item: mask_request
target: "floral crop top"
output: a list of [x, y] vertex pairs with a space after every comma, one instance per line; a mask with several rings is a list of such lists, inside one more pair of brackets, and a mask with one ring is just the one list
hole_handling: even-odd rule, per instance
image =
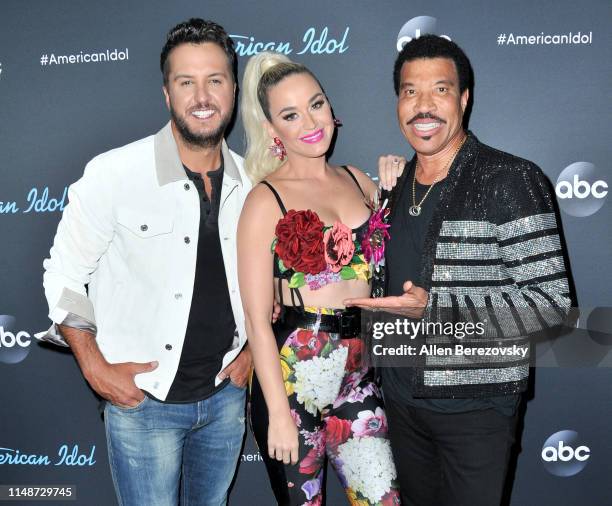
[[[317, 290], [328, 284], [345, 280], [357, 279], [369, 282], [373, 275], [374, 270], [384, 263], [384, 243], [390, 237], [387, 230], [389, 226], [383, 221], [386, 216], [385, 210], [376, 211], [373, 206], [369, 205], [373, 212], [368, 220], [354, 230], [339, 221], [327, 227], [313, 210], [287, 211], [278, 193], [269, 182], [262, 181], [274, 194], [284, 216], [276, 225], [275, 236], [271, 248], [274, 254], [274, 277], [281, 279], [287, 279], [289, 288], [293, 291], [307, 285], [312, 290]], [[343, 167], [354, 181], [365, 198], [365, 194], [349, 168]]]

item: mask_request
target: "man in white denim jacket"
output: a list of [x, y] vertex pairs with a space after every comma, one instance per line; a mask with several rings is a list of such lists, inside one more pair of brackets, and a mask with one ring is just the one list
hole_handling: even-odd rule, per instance
[[231, 39], [218, 24], [193, 18], [172, 28], [161, 56], [165, 99], [173, 119], [157, 134], [97, 156], [87, 165], [83, 177], [70, 187], [68, 204], [59, 225], [49, 259], [45, 259], [44, 285], [53, 326], [38, 338], [71, 347], [87, 381], [107, 401], [105, 415], [111, 470], [120, 504], [168, 505], [182, 503], [209, 505], [224, 504], [240, 451], [244, 429], [245, 386], [251, 365], [250, 353], [244, 347], [246, 339], [236, 266], [236, 228], [242, 205], [251, 185], [244, 171], [242, 158], [230, 151], [222, 137], [233, 113], [236, 90], [236, 57]]

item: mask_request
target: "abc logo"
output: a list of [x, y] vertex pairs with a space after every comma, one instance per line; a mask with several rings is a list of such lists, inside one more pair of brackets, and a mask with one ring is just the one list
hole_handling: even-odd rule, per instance
[[14, 317], [9, 315], [0, 315], [0, 362], [11, 364], [19, 363], [26, 358], [30, 351], [31, 337], [29, 333], [22, 331], [16, 329], [16, 321]]
[[597, 168], [592, 163], [584, 162], [576, 162], [565, 168], [558, 177], [555, 189], [559, 204], [563, 211], [573, 216], [579, 217], [583, 217], [591, 215], [598, 211], [603, 205], [608, 194], [608, 183], [599, 177]]
[[[419, 16], [411, 19], [402, 26], [398, 35], [397, 44], [397, 52], [401, 51], [405, 44], [409, 42], [413, 39], [417, 39], [424, 34], [437, 34], [436, 31], [437, 19], [429, 16]], [[451, 40], [449, 36], [441, 34], [438, 36]]]
[[567, 477], [575, 475], [582, 471], [586, 466], [591, 455], [591, 451], [588, 446], [581, 444], [577, 432], [570, 430], [564, 430], [556, 433], [549, 437], [544, 444], [541, 455], [545, 467], [551, 474], [562, 477]]

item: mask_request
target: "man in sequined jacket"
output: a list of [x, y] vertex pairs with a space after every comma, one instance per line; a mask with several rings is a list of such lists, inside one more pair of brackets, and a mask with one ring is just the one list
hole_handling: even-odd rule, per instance
[[[526, 389], [529, 373], [529, 336], [563, 324], [572, 303], [550, 185], [540, 169], [531, 162], [486, 146], [462, 126], [468, 101], [472, 74], [468, 57], [453, 41], [427, 34], [406, 44], [395, 62], [394, 75], [399, 127], [416, 154], [405, 166], [390, 196], [391, 239], [386, 250], [387, 271], [386, 298], [345, 301], [352, 305], [383, 310], [424, 322], [481, 322], [484, 334], [466, 338], [456, 335], [419, 336], [425, 350], [408, 367], [381, 367], [390, 434], [404, 505], [493, 506], [501, 502], [515, 432], [520, 394]], [[467, 356], [456, 352], [458, 344], [482, 354]], [[437, 355], [431, 346], [451, 350], [451, 354]], [[493, 349], [514, 350], [505, 354], [485, 355]], [[399, 159], [390, 156], [390, 161], [400, 172]]]

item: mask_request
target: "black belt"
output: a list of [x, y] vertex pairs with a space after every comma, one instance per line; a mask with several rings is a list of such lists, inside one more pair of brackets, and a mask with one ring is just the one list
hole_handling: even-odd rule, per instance
[[318, 329], [323, 332], [334, 333], [339, 334], [341, 338], [349, 338], [358, 337], [361, 332], [361, 309], [354, 307], [348, 308], [333, 315], [323, 314], [318, 315], [314, 313], [307, 312], [303, 312], [296, 308], [291, 306], [284, 306], [282, 320], [284, 324], [290, 327], [296, 327], [310, 329], [314, 328], [319, 317], [320, 321]]

